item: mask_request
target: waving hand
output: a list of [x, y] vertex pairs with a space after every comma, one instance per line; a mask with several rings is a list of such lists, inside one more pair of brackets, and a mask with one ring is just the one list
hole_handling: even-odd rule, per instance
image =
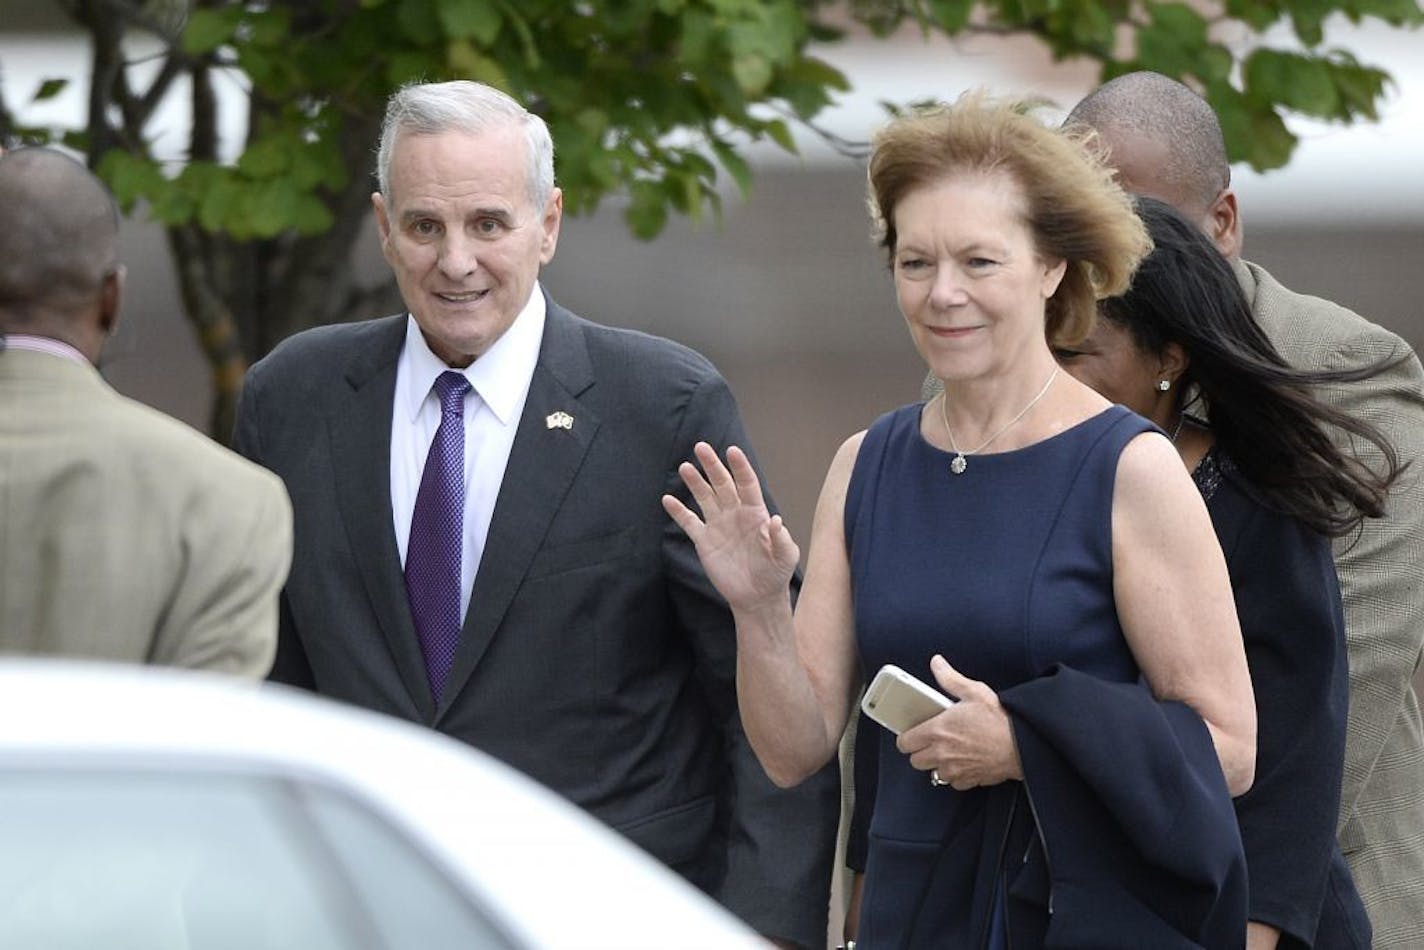
[[800, 551], [779, 517], [768, 512], [758, 478], [747, 456], [737, 446], [728, 447], [726, 465], [707, 442], [698, 442], [693, 450], [701, 469], [687, 461], [679, 467], [679, 474], [701, 511], [701, 517], [672, 495], [663, 495], [663, 507], [694, 544], [708, 577], [734, 610], [753, 610], [770, 602], [784, 602]]

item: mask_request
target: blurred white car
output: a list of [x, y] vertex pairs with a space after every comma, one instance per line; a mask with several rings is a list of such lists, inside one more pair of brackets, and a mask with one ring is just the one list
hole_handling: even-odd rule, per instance
[[409, 950], [523, 948], [691, 950], [706, 948], [764, 948], [766, 943], [715, 903], [583, 812], [488, 756], [420, 727], [285, 689], [188, 672], [33, 660], [0, 660], [0, 946], [9, 950]]

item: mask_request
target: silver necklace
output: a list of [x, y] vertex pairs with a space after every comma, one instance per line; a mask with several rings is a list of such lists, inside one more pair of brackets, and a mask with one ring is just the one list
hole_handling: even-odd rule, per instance
[[947, 392], [941, 393], [941, 416], [951, 449], [956, 454], [950, 463], [950, 471], [955, 475], [963, 474], [967, 468], [967, 456], [978, 454], [1003, 435], [1018, 422], [1045, 396], [1060, 371], [1056, 365], [1041, 390], [1031, 399], [1025, 407], [1006, 424], [975, 448], [967, 452], [959, 450], [949, 422], [947, 411]]
[[1175, 445], [1182, 429], [1185, 416], [1185, 412], [1179, 412], [1175, 426], [1170, 436], [1170, 441]]

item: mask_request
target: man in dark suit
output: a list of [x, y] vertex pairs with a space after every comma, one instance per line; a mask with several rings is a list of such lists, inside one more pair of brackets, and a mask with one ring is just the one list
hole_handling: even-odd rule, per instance
[[767, 936], [806, 946], [822, 944], [838, 805], [836, 776], [830, 771], [791, 791], [776, 790], [756, 762], [741, 729], [735, 698], [735, 639], [731, 614], [706, 580], [690, 543], [662, 511], [660, 495], [684, 491], [675, 470], [697, 441], [747, 445], [742, 423], [727, 385], [703, 357], [666, 340], [586, 322], [547, 298], [536, 278], [555, 251], [562, 211], [545, 124], [502, 93], [471, 81], [407, 86], [389, 103], [378, 161], [379, 191], [372, 197], [383, 248], [410, 314], [311, 330], [288, 340], [250, 370], [239, 411], [237, 446], [284, 477], [294, 502], [297, 553], [286, 591], [274, 678], [439, 729], [506, 760], [588, 809], [709, 892]]

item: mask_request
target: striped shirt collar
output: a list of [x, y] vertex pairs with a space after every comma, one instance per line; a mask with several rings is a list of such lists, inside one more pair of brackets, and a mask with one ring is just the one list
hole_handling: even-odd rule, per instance
[[9, 348], [44, 353], [76, 362], [89, 367], [91, 362], [75, 348], [68, 344], [52, 338], [23, 334], [0, 334], [0, 349]]

